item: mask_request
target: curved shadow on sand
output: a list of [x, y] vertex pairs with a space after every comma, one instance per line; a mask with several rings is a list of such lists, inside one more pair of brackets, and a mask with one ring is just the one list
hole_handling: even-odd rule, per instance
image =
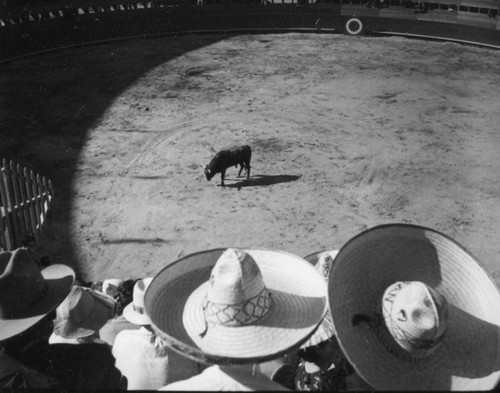
[[[240, 188], [244, 187], [263, 186], [267, 186], [275, 184], [288, 182], [295, 181], [301, 178], [302, 175], [254, 175], [256, 176], [251, 176], [249, 180], [245, 180], [232, 184], [225, 184], [225, 187], [242, 189]], [[232, 180], [231, 178], [227, 178], [224, 180]]]
[[[73, 211], [75, 203], [74, 182], [80, 163], [81, 154], [87, 143], [89, 132], [118, 97], [138, 80], [153, 69], [178, 57], [225, 39], [225, 35], [206, 35], [199, 37], [181, 37], [169, 41], [167, 47], [153, 45], [154, 41], [147, 41], [142, 48], [132, 41], [79, 49], [75, 48], [68, 50], [0, 65], [0, 71], [4, 77], [0, 82], [0, 100], [3, 105], [0, 118], [0, 157], [26, 165], [52, 181], [54, 188], [54, 193], [41, 236], [37, 242], [37, 254], [49, 256], [54, 262], [66, 264], [76, 270], [78, 277], [85, 281], [91, 279], [86, 263], [75, 250]], [[158, 239], [118, 239], [109, 242], [128, 243], [141, 243], [158, 242]], [[37, 33], [36, 26], [31, 24], [32, 34]], [[129, 55], [131, 50], [136, 51], [134, 56]], [[160, 177], [142, 177], [147, 180]], [[0, 39], [0, 45], [3, 49], [4, 42]], [[129, 130], [133, 133], [142, 130]]]

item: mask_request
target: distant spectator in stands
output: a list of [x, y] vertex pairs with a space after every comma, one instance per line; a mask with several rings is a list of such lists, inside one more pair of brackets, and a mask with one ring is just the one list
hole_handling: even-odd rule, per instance
[[139, 325], [134, 324], [125, 318], [122, 314], [124, 308], [132, 302], [133, 296], [133, 289], [137, 280], [129, 279], [118, 285], [118, 294], [115, 298], [116, 306], [115, 313], [115, 317], [111, 319], [101, 328], [99, 333], [101, 339], [108, 343], [108, 345], [113, 346], [117, 334], [123, 330], [127, 330], [140, 329]]
[[163, 340], [155, 334], [151, 327], [151, 321], [146, 313], [144, 306], [144, 297], [146, 290], [153, 278], [146, 278], [137, 281], [134, 287], [132, 303], [126, 306], [123, 311], [123, 315], [127, 320], [136, 325], [140, 326], [140, 329], [130, 330], [124, 330], [118, 333], [115, 339], [112, 352], [116, 360], [116, 367], [127, 377], [128, 383], [128, 390], [156, 390], [167, 384], [168, 379], [169, 361], [167, 354], [167, 349]]
[[4, 388], [45, 389], [57, 389], [61, 387], [58, 380], [49, 374], [49, 370], [51, 362], [48, 340], [53, 328], [52, 320], [55, 316], [55, 308], [63, 301], [70, 291], [75, 279], [74, 271], [65, 265], [55, 264], [40, 270], [36, 262], [28, 250], [22, 248], [9, 252], [0, 252], [0, 392]]
[[190, 255], [167, 266], [153, 279], [146, 294], [146, 310], [155, 328], [160, 332], [167, 342], [186, 355], [213, 366], [207, 368], [200, 374], [185, 380], [167, 385], [162, 390], [286, 390], [283, 386], [273, 381], [255, 366], [259, 363], [271, 360], [293, 350], [312, 334], [321, 321], [326, 311], [326, 286], [324, 280], [303, 259], [288, 253], [263, 250], [243, 250], [231, 249], [224, 250], [211, 250]]

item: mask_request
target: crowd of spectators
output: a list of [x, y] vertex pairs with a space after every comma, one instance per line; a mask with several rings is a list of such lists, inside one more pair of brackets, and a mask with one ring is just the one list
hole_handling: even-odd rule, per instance
[[[430, 246], [421, 240], [422, 228], [402, 227], [409, 235], [400, 239], [404, 246], [394, 245], [394, 237], [383, 227], [353, 239], [352, 247], [362, 250], [341, 252], [335, 250], [318, 252], [302, 258], [278, 251], [228, 249], [216, 252], [212, 250], [190, 255], [170, 265], [155, 276], [132, 279], [107, 279], [97, 282], [80, 282], [71, 268], [58, 264], [41, 264], [37, 256], [25, 247], [0, 254], [0, 388], [28, 388], [60, 390], [270, 390], [327, 391], [433, 387], [443, 390], [462, 388], [493, 389], [500, 378], [500, 367], [495, 363], [498, 357], [498, 317], [492, 318], [486, 301], [495, 302], [500, 299], [498, 291], [478, 264], [450, 238], [442, 237]], [[370, 295], [363, 277], [347, 301], [337, 294], [356, 286], [356, 270], [363, 264], [374, 269], [366, 274], [372, 283], [382, 282], [384, 289], [379, 314], [371, 315], [362, 306], [378, 296], [377, 289]], [[389, 376], [393, 369], [404, 368], [406, 361], [414, 368], [429, 363], [415, 372], [425, 374], [419, 382], [407, 372], [407, 379]], [[462, 300], [464, 309], [475, 304], [489, 324], [482, 327], [479, 316], [455, 316]], [[400, 273], [404, 280], [387, 282], [376, 266], [390, 267], [392, 273]], [[336, 314], [346, 303], [360, 311], [346, 321]], [[477, 356], [448, 348], [451, 344], [467, 347], [469, 340], [481, 354]], [[416, 258], [438, 259], [427, 264], [425, 274], [414, 268]], [[473, 294], [460, 276], [472, 275], [478, 286]], [[382, 233], [380, 244], [389, 239], [385, 247], [378, 248], [369, 243], [374, 234]], [[452, 275], [451, 282], [437, 285], [432, 276], [442, 274]], [[439, 285], [451, 285], [459, 300], [446, 298], [448, 292]], [[458, 357], [463, 357], [468, 370], [460, 369]], [[373, 355], [385, 347], [388, 352], [378, 358]], [[348, 283], [353, 284], [344, 290], [337, 280]], [[365, 296], [364, 302], [357, 304], [355, 298]], [[450, 262], [457, 269], [447, 273]], [[359, 258], [368, 258], [368, 262], [359, 263]]]

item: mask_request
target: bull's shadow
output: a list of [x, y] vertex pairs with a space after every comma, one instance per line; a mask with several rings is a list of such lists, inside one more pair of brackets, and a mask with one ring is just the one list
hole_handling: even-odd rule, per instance
[[[232, 188], [236, 188], [240, 189], [243, 187], [266, 186], [281, 183], [289, 182], [298, 180], [303, 175], [253, 175], [247, 180], [246, 178], [243, 180], [235, 183], [225, 184], [225, 187]], [[225, 181], [235, 180], [235, 178], [227, 178], [226, 176]]]

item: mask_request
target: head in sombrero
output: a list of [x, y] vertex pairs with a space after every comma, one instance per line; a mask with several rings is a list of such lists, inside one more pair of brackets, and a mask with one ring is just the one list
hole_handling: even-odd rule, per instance
[[500, 295], [494, 281], [471, 253], [451, 238], [432, 229], [406, 224], [390, 224], [375, 227], [361, 233], [350, 240], [340, 249], [328, 280], [329, 304], [339, 343], [351, 363], [362, 377], [377, 390], [489, 390], [496, 386], [500, 377]]
[[168, 345], [185, 356], [207, 364], [232, 365], [258, 363], [277, 358], [297, 348], [308, 339], [322, 321], [327, 308], [325, 280], [306, 260], [289, 253], [277, 251], [229, 248], [205, 251], [189, 255], [167, 266], [154, 277], [146, 292], [145, 307], [153, 327], [165, 340]]
[[15, 249], [17, 250], [0, 252], [0, 341], [12, 338], [26, 331], [40, 322], [51, 314], [70, 292], [75, 280], [75, 273], [70, 267], [60, 264], [54, 264], [40, 270], [39, 266], [29, 250], [22, 248]]

